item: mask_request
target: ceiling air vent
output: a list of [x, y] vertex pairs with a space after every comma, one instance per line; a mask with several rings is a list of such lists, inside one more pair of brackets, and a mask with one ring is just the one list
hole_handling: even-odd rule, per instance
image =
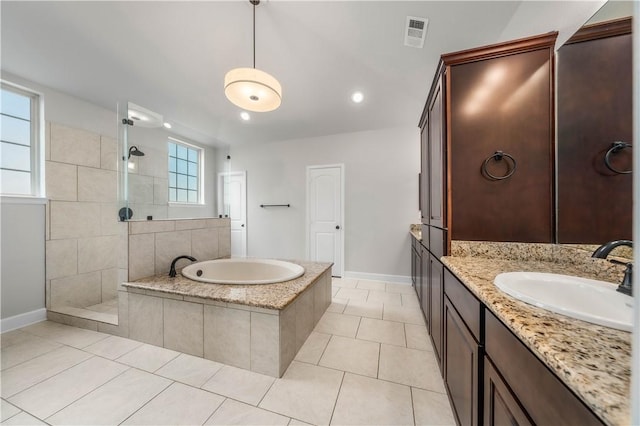
[[421, 48], [423, 47], [428, 23], [428, 19], [424, 18], [417, 17], [407, 16], [406, 20], [405, 35], [404, 45], [410, 47]]

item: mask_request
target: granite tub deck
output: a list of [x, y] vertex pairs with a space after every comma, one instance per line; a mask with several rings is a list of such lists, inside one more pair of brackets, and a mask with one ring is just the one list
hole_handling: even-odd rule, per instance
[[281, 377], [331, 302], [331, 263], [320, 263], [289, 261], [305, 267], [305, 273], [299, 278], [281, 283], [257, 285], [227, 285], [203, 283], [188, 279], [179, 274], [174, 279], [162, 274], [122, 284], [128, 294], [128, 312], [129, 338], [275, 377]]
[[498, 252], [485, 245], [457, 245], [452, 243], [452, 256], [445, 256], [441, 260], [495, 315], [589, 407], [608, 425], [626, 425], [630, 423], [631, 333], [589, 323], [550, 312], [519, 301], [501, 292], [493, 283], [495, 276], [503, 272], [526, 271], [556, 273], [596, 279], [617, 283], [622, 277], [624, 268], [599, 259], [594, 259], [557, 247], [546, 245], [523, 245], [515, 250], [511, 247], [498, 247]]

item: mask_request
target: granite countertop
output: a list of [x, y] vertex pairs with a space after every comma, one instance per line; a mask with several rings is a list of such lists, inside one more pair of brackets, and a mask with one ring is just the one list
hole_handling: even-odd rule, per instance
[[541, 360], [588, 406], [608, 425], [626, 425], [630, 423], [631, 333], [593, 324], [564, 316], [522, 302], [500, 291], [493, 283], [495, 276], [503, 272], [525, 271], [557, 273], [616, 282], [620, 274], [619, 268], [610, 267], [608, 262], [588, 262], [593, 268], [602, 266], [601, 272], [595, 273], [577, 262], [568, 263], [530, 259], [509, 259], [474, 257], [456, 257], [446, 256], [440, 260]]
[[239, 304], [262, 308], [281, 310], [287, 306], [319, 276], [326, 271], [331, 269], [333, 263], [320, 263], [286, 260], [299, 265], [305, 268], [305, 273], [299, 278], [281, 283], [252, 285], [232, 285], [205, 283], [191, 280], [179, 274], [173, 278], [165, 274], [148, 277], [131, 282], [126, 282], [122, 285], [128, 289], [149, 290], [178, 295], [208, 299], [215, 301]]
[[410, 227], [410, 233], [416, 240], [421, 241], [422, 241], [422, 235], [421, 224], [411, 224]]

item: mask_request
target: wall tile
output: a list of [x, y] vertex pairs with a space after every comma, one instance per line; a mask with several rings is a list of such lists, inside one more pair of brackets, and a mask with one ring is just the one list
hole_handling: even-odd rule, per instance
[[206, 219], [190, 219], [186, 220], [176, 220], [175, 222], [176, 230], [198, 229], [207, 228], [208, 220]]
[[47, 279], [60, 278], [75, 275], [77, 274], [78, 248], [76, 239], [67, 239], [63, 240], [54, 240], [46, 242], [46, 275]]
[[241, 368], [250, 369], [250, 312], [220, 307], [216, 306], [206, 305], [204, 308], [204, 356], [205, 358]]
[[46, 193], [48, 198], [51, 200], [77, 201], [77, 166], [58, 162], [46, 161], [45, 165], [46, 181]]
[[54, 310], [58, 306], [86, 307], [96, 304], [101, 303], [101, 274], [99, 271], [51, 280], [51, 305]]
[[[118, 236], [119, 240], [118, 266], [118, 268], [124, 269], [128, 269], [128, 262], [129, 238], [127, 234], [123, 232], [122, 234]], [[123, 230], [126, 230], [126, 224], [124, 224]]]
[[116, 325], [109, 324], [98, 322], [98, 331], [102, 332], [127, 338], [129, 337], [128, 301], [128, 293], [125, 291], [118, 291], [118, 324]]
[[51, 309], [51, 280], [46, 280], [45, 283], [45, 305], [46, 309]]
[[[191, 231], [176, 231], [172, 232], [164, 232], [156, 234], [155, 245], [155, 274], [163, 274], [168, 272], [172, 261], [177, 257], [181, 255], [191, 255]], [[183, 259], [176, 266], [177, 270], [191, 263], [187, 260]]]
[[153, 204], [154, 190], [154, 181], [153, 177], [149, 176], [137, 175], [133, 174], [129, 176], [129, 203], [149, 204]]
[[279, 317], [255, 312], [251, 312], [251, 371], [272, 376], [279, 377], [280, 369], [279, 360], [280, 356], [279, 321]]
[[212, 219], [207, 219], [207, 226], [208, 228], [217, 227], [217, 228], [222, 227], [229, 227], [230, 229], [230, 219], [228, 218], [210, 218]]
[[314, 318], [313, 322], [314, 326], [315, 326], [322, 316], [331, 302], [327, 303], [326, 280], [323, 276], [317, 278], [315, 282], [312, 286], [313, 298], [313, 308]]
[[45, 160], [48, 161], [51, 159], [51, 140], [50, 136], [51, 132], [51, 124], [48, 120], [45, 124]]
[[279, 376], [281, 376], [285, 371], [298, 352], [296, 345], [296, 308], [297, 302], [295, 301], [286, 308], [280, 312], [279, 320], [280, 334], [280, 367]]
[[85, 201], [107, 202], [112, 203], [117, 202], [117, 173], [114, 171], [83, 167], [78, 167], [78, 201]]
[[128, 222], [130, 234], [155, 233], [160, 232], [167, 232], [176, 230], [175, 227], [175, 221], [171, 220], [158, 220], [146, 221], [142, 220], [140, 221], [132, 221]]
[[45, 240], [50, 240], [50, 201], [46, 201], [48, 202], [45, 205]]
[[153, 203], [157, 205], [166, 205], [168, 202], [168, 179], [162, 178], [154, 177], [153, 184]]
[[161, 347], [163, 346], [163, 299], [161, 298], [129, 293], [128, 300], [129, 338]]
[[197, 356], [203, 357], [204, 353], [203, 348], [203, 329], [204, 325], [203, 312], [203, 305], [194, 303], [168, 299], [163, 299], [164, 307], [164, 347], [170, 349]]
[[110, 269], [106, 269], [101, 271], [102, 275], [102, 302], [108, 301], [117, 297], [120, 274], [118, 268], [112, 268]]
[[230, 227], [218, 228], [218, 251], [219, 257], [224, 258], [230, 257], [231, 253], [231, 236]]
[[100, 215], [100, 204], [96, 203], [64, 202], [65, 201], [50, 201], [50, 214], [51, 218], [50, 227], [51, 239], [60, 239], [99, 236], [101, 232]]
[[204, 260], [217, 259], [219, 256], [218, 248], [219, 244], [218, 239], [218, 230], [214, 228], [212, 229], [200, 229], [192, 230], [191, 233], [192, 255], [199, 260]]
[[127, 227], [126, 223], [119, 220], [118, 213], [120, 206], [116, 203], [101, 203], [101, 235], [119, 235], [126, 234]]
[[55, 312], [47, 311], [47, 319], [51, 321], [75, 327], [89, 330], [98, 331], [97, 321], [89, 319], [81, 318], [74, 316]]
[[87, 238], [78, 240], [78, 269], [79, 273], [103, 270], [106, 269], [116, 268], [118, 263], [118, 251], [120, 240], [119, 236], [107, 236]]
[[146, 155], [138, 158], [138, 173], [141, 175], [156, 177], [168, 179], [168, 149], [166, 143], [166, 139], [163, 134], [158, 142], [159, 143], [164, 143], [164, 149], [160, 149], [154, 148], [149, 145], [140, 145], [139, 147]]
[[128, 260], [129, 269], [128, 280], [131, 281], [150, 276], [155, 275], [155, 234], [141, 234], [137, 235], [129, 235], [129, 245], [128, 249], [129, 255], [129, 262]]
[[100, 152], [101, 156], [100, 167], [107, 170], [117, 170], [118, 159], [117, 150], [117, 140], [105, 136], [101, 136], [100, 142], [101, 144]]
[[54, 161], [91, 167], [100, 168], [100, 136], [96, 134], [83, 130], [52, 123], [51, 126], [51, 144], [50, 159]]
[[298, 297], [296, 301], [296, 351], [300, 349], [313, 329], [315, 324], [314, 319], [313, 291], [311, 289], [307, 289], [300, 295]]

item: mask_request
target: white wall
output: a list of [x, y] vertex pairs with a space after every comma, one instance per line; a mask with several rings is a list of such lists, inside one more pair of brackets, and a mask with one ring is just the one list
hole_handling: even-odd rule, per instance
[[[410, 277], [410, 250], [409, 225], [420, 221], [418, 210], [418, 175], [420, 167], [419, 131], [417, 127], [397, 128], [344, 134], [263, 144], [255, 144], [231, 148], [231, 170], [236, 171], [247, 170], [247, 196], [248, 256], [300, 259], [306, 258], [305, 236], [306, 206], [306, 166], [345, 163], [345, 220], [343, 226], [345, 238], [345, 272], [389, 275], [399, 277]], [[263, 204], [291, 204], [291, 208], [259, 208]]]

